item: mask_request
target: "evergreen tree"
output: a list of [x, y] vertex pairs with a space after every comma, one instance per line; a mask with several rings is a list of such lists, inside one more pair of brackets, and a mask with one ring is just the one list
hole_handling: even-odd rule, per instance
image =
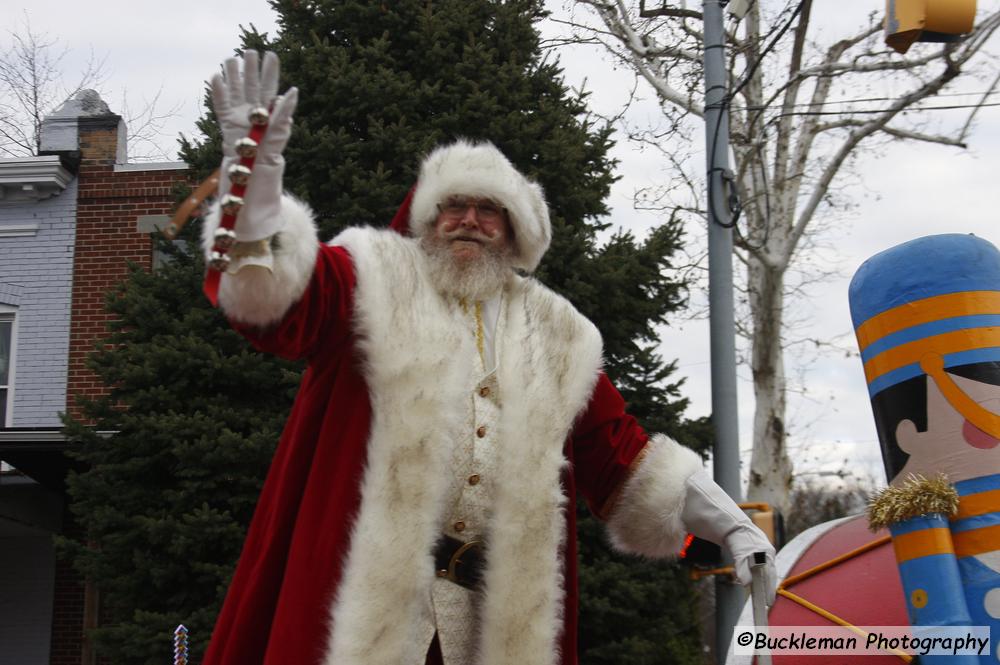
[[[203, 265], [200, 256], [159, 238], [154, 241], [169, 260], [153, 274], [133, 266], [128, 279], [108, 296], [108, 310], [115, 316], [105, 345], [89, 357], [88, 365], [112, 391], [104, 398], [80, 401], [89, 423], [67, 419], [65, 430], [80, 471], [70, 473], [68, 484], [72, 511], [84, 531], [79, 539], [61, 538], [57, 544], [86, 578], [96, 582], [100, 591], [102, 624], [92, 635], [99, 653], [114, 663], [164, 663], [172, 653], [173, 629], [182, 622], [190, 629], [194, 653], [202, 653], [235, 565], [262, 482], [299, 379], [298, 366], [253, 351], [200, 293]], [[195, 248], [197, 228], [187, 228], [182, 237]]]
[[[433, 146], [460, 137], [491, 140], [524, 172], [543, 185], [551, 209], [554, 239], [537, 277], [568, 298], [603, 331], [608, 370], [643, 424], [703, 449], [705, 428], [683, 422], [679, 383], [668, 383], [673, 369], [653, 352], [655, 327], [683, 303], [683, 286], [666, 277], [681, 232], [669, 223], [641, 242], [622, 232], [600, 246], [597, 234], [608, 227], [604, 202], [613, 181], [610, 128], [589, 120], [585, 98], [568, 93], [558, 63], [542, 56], [534, 23], [543, 13], [541, 0], [395, 0], [272, 0], [280, 22], [276, 37], [245, 30], [242, 47], [273, 50], [282, 58], [282, 89], [295, 84], [302, 92], [288, 151], [285, 187], [309, 202], [316, 212], [323, 238], [354, 224], [386, 225], [413, 183], [420, 160]], [[172, 627], [184, 621], [192, 630], [192, 652], [196, 657], [204, 648], [295, 384], [296, 368], [255, 354], [199, 296], [200, 260], [178, 250], [174, 261], [152, 275], [137, 270], [109, 302], [118, 319], [108, 346], [95, 354], [93, 366], [114, 391], [108, 399], [86, 405], [97, 430], [118, 432], [108, 439], [75, 422], [68, 429], [81, 442], [79, 458], [90, 469], [71, 478], [72, 503], [87, 536], [64, 544], [80, 568], [101, 586], [110, 623], [96, 634], [104, 651], [117, 663], [160, 662]], [[598, 524], [588, 517], [581, 521], [581, 662], [694, 663], [699, 650], [690, 586], [673, 564], [647, 564], [609, 552]], [[182, 156], [204, 176], [221, 161], [220, 136], [210, 109], [199, 123], [204, 139], [182, 143]]]

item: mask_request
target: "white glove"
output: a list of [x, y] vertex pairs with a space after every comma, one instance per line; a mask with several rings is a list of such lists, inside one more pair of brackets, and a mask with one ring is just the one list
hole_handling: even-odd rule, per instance
[[685, 526], [693, 535], [726, 547], [732, 555], [737, 579], [742, 585], [749, 585], [752, 579], [750, 566], [754, 552], [764, 551], [766, 555], [765, 576], [765, 585], [768, 606], [774, 603], [776, 585], [775, 550], [763, 532], [755, 526], [749, 518], [720, 486], [716, 484], [704, 470], [698, 470], [686, 480], [685, 500], [681, 518]]
[[284, 166], [283, 151], [290, 137], [293, 113], [297, 102], [297, 88], [292, 87], [282, 96], [278, 97], [279, 61], [275, 53], [267, 51], [259, 68], [259, 54], [255, 51], [246, 51], [242, 59], [243, 71], [241, 75], [240, 58], [230, 58], [224, 63], [225, 74], [216, 74], [211, 80], [212, 102], [223, 136], [223, 157], [219, 188], [220, 196], [227, 194], [230, 187], [229, 168], [239, 162], [235, 149], [236, 142], [248, 135], [251, 126], [249, 111], [256, 107], [272, 108], [266, 133], [259, 144], [252, 172], [244, 197], [244, 204], [237, 217], [235, 232], [239, 242], [251, 242], [270, 237], [280, 230], [282, 220], [279, 216]]

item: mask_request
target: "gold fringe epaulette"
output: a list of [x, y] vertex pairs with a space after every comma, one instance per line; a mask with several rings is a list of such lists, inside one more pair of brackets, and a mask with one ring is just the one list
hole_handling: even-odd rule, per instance
[[943, 474], [930, 478], [911, 474], [901, 485], [888, 487], [881, 491], [869, 504], [867, 512], [869, 527], [873, 532], [908, 519], [932, 513], [940, 513], [950, 517], [957, 512], [959, 504], [958, 493]]

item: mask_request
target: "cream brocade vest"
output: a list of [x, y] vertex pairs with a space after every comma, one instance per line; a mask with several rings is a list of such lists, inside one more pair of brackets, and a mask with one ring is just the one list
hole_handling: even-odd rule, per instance
[[[442, 533], [465, 542], [483, 537], [488, 523], [498, 450], [496, 434], [501, 406], [496, 368], [500, 361], [493, 341], [502, 338], [505, 300], [496, 298], [483, 308], [485, 316], [477, 317], [474, 308], [459, 304], [471, 335], [482, 338], [482, 352], [467, 360], [470, 367], [475, 367], [479, 378], [469, 398], [467, 424], [462, 440], [455, 442], [448, 471], [451, 481]], [[466, 665], [474, 661], [477, 635], [478, 593], [442, 578], [434, 579], [422, 621], [420, 633], [425, 654], [436, 631], [445, 665]]]

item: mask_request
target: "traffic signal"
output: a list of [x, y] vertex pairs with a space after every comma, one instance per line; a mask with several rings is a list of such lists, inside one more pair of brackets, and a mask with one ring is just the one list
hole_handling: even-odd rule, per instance
[[886, 0], [885, 31], [885, 44], [900, 53], [905, 53], [914, 41], [931, 42], [956, 41], [961, 35], [972, 31], [976, 10], [976, 0]]
[[[681, 563], [694, 569], [692, 572], [695, 577], [731, 572], [731, 567], [722, 568], [722, 553], [721, 546], [688, 533], [678, 557]], [[782, 514], [766, 503], [744, 503], [738, 505], [748, 513], [751, 520], [767, 537], [777, 551], [784, 545], [784, 526]]]
[[709, 541], [688, 534], [679, 555], [681, 563], [698, 569], [715, 569], [722, 565], [722, 554], [720, 546]]

